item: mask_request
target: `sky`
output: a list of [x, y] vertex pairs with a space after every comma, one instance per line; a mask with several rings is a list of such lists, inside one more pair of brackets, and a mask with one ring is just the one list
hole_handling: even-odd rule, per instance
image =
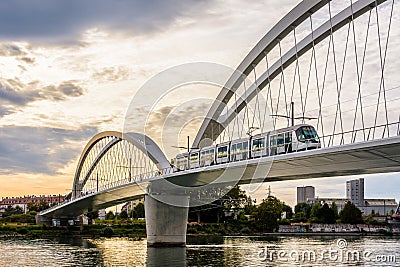
[[[42, 0], [23, 1], [19, 0], [0, 2], [0, 197], [34, 194], [65, 194], [71, 190], [74, 173], [82, 150], [90, 138], [99, 132], [107, 130], [123, 131], [126, 112], [133, 96], [153, 76], [173, 66], [193, 62], [210, 62], [224, 65], [234, 69], [265, 33], [300, 1], [296, 0], [225, 1], [211, 0], [164, 1], [160, 0], [117, 0], [112, 2], [104, 0], [88, 1], [74, 0], [64, 1]], [[252, 197], [259, 200], [265, 197], [269, 185], [273, 193], [290, 205], [295, 204], [296, 186], [315, 185], [318, 197], [345, 197], [345, 180], [361, 177], [355, 176], [268, 183], [261, 186], [258, 191], [252, 193]], [[400, 174], [365, 175], [366, 198], [400, 198], [399, 186]], [[179, 97], [190, 99], [194, 90], [190, 90]], [[216, 88], [210, 95], [219, 93]], [[152, 125], [157, 129], [157, 119]]]

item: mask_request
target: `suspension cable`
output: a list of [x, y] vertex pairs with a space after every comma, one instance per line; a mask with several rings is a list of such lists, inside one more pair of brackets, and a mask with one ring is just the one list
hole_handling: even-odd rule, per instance
[[[377, 6], [378, 6], [377, 1], [375, 0], [376, 15], [377, 31], [378, 35], [379, 51], [380, 55], [381, 71], [381, 76], [379, 90], [377, 107], [375, 117], [373, 135], [374, 139], [375, 129], [377, 121], [378, 112], [380, 99], [380, 94], [383, 88], [384, 105], [385, 109], [386, 126], [387, 125], [388, 127], [389, 122], [388, 117], [386, 96], [384, 78], [384, 69], [386, 58], [390, 32], [392, 19], [393, 14], [394, 0], [392, 2], [391, 10], [388, 29], [387, 38], [385, 46], [384, 56], [382, 58], [382, 50], [380, 32], [379, 18], [379, 14]], [[388, 137], [390, 136], [389, 132], [389, 128], [388, 131]]]
[[[330, 31], [330, 38], [332, 41], [332, 47], [334, 66], [335, 75], [337, 94], [337, 105], [336, 114], [340, 113], [339, 114], [341, 126], [341, 132], [343, 132], [343, 126], [341, 112], [340, 97], [341, 89], [339, 85], [338, 78], [337, 68], [336, 57], [334, 41], [333, 36], [332, 13], [331, 15], [331, 4], [329, 1], [328, 6], [329, 11]], [[337, 116], [336, 116], [334, 121], [332, 137], [332, 145], [333, 143], [334, 136], [337, 120]], [[342, 134], [342, 138], [343, 140], [343, 136]]]
[[[264, 52], [265, 54], [267, 68], [268, 74], [268, 85], [267, 100], [265, 101], [268, 101], [268, 94], [270, 98], [270, 102], [271, 112], [273, 115], [274, 113], [273, 105], [272, 96], [271, 84], [269, 71], [268, 54], [266, 52]], [[276, 121], [272, 120], [273, 126], [274, 131], [275, 129], [275, 122]], [[266, 102], [266, 109], [268, 105]], [[265, 122], [265, 119], [264, 120]]]
[[[355, 57], [357, 74], [358, 80], [357, 78], [358, 86], [358, 92], [356, 104], [356, 108], [354, 117], [353, 126], [353, 131], [354, 133], [358, 109], [358, 104], [360, 104], [361, 118], [363, 131], [364, 141], [366, 141], [365, 126], [364, 116], [363, 112], [362, 97], [361, 86], [363, 74], [365, 60], [369, 33], [371, 16], [372, 12], [372, 9], [370, 10], [368, 19], [366, 35], [364, 44], [363, 57], [362, 56], [361, 70], [359, 71], [358, 57], [356, 41], [354, 20], [353, 5], [352, 0], [351, 1], [352, 16], [353, 32], [353, 38], [355, 53]], [[352, 140], [354, 140], [355, 136], [352, 136]]]
[[[282, 55], [281, 40], [279, 40], [279, 48], [280, 64], [282, 76], [282, 80], [284, 93], [285, 105], [286, 112], [287, 118], [287, 124], [289, 127], [290, 123], [289, 114], [289, 110], [287, 100], [286, 90], [285, 81], [284, 71], [282, 59]], [[278, 109], [277, 110], [278, 112]]]

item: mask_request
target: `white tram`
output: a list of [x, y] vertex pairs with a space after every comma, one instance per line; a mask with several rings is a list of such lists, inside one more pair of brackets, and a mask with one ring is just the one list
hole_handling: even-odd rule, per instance
[[174, 171], [178, 171], [231, 162], [255, 158], [271, 156], [320, 148], [321, 144], [317, 133], [313, 126], [305, 124], [298, 125], [256, 135], [248, 138], [238, 139], [216, 145], [194, 150], [189, 152], [177, 155], [174, 161]]

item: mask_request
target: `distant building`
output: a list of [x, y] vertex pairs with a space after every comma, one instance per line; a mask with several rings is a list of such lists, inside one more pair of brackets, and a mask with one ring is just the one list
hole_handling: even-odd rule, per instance
[[301, 187], [297, 187], [297, 203], [303, 203], [307, 202], [307, 199], [310, 199], [315, 198], [315, 188], [312, 186], [305, 186]]
[[8, 206], [13, 206], [11, 207], [16, 208], [17, 206], [21, 207], [25, 214], [29, 211], [28, 208], [28, 204], [31, 203], [39, 203], [44, 201], [45, 202], [50, 206], [63, 202], [66, 196], [62, 195], [41, 195], [37, 196], [33, 195], [27, 195], [29, 196], [17, 197], [3, 197], [0, 202], [0, 217], [2, 216], [1, 215]]
[[346, 182], [346, 198], [308, 198], [307, 203], [311, 204], [318, 203], [322, 204], [327, 203], [330, 207], [334, 201], [337, 206], [339, 212], [343, 209], [344, 205], [349, 201], [359, 208], [363, 213], [363, 215], [378, 214], [383, 215], [390, 214], [392, 210], [395, 212], [397, 207], [396, 199], [364, 199], [364, 178], [359, 178], [361, 179], [350, 180]]
[[105, 220], [106, 214], [106, 210], [104, 209], [100, 209], [98, 213], [98, 218], [101, 220]]
[[358, 179], [346, 181], [346, 198], [351, 201], [354, 205], [359, 206], [364, 206], [364, 178], [359, 178], [361, 179]]

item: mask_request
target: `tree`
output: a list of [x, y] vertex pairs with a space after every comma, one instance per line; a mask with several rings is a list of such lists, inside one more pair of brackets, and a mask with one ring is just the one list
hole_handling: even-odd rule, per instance
[[292, 219], [293, 215], [293, 211], [291, 207], [283, 203], [283, 206], [282, 211], [285, 212], [286, 212], [286, 219]]
[[96, 220], [99, 216], [99, 212], [96, 210], [97, 211], [92, 211], [87, 213], [86, 215], [89, 219], [90, 223], [92, 223], [95, 218]]
[[121, 219], [125, 219], [128, 218], [128, 214], [126, 210], [122, 210], [120, 214], [119, 213], [119, 218]]
[[111, 211], [110, 211], [106, 214], [105, 219], [108, 220], [113, 220], [115, 217], [114, 213]]
[[332, 202], [331, 207], [332, 210], [335, 216], [335, 220], [339, 218], [338, 209], [338, 208], [335, 202]]
[[256, 206], [255, 206], [251, 197], [249, 195], [246, 199], [246, 201], [244, 205], [244, 212], [246, 215], [250, 215], [256, 210]]
[[34, 211], [39, 212], [46, 209], [50, 207], [48, 203], [42, 200], [43, 201], [39, 201], [41, 202], [39, 203], [32, 202], [27, 204], [27, 207], [29, 211]]
[[344, 223], [354, 224], [361, 223], [363, 222], [362, 218], [362, 214], [361, 210], [354, 205], [354, 204], [349, 201], [345, 204], [345, 205], [343, 209], [341, 210], [340, 215], [341, 222]]
[[21, 207], [17, 205], [14, 210], [14, 214], [24, 214], [24, 212], [22, 208], [23, 207]]
[[223, 200], [225, 210], [229, 211], [233, 209], [237, 209], [241, 208], [245, 205], [247, 201], [247, 197], [245, 193], [245, 191], [240, 189], [239, 185], [235, 185], [223, 198], [222, 196], [222, 202]]
[[13, 215], [22, 214], [24, 213], [22, 208], [20, 206], [16, 206], [15, 208], [10, 205], [9, 206], [8, 205], [6, 209], [5, 207], [3, 214], [1, 215], [4, 217], [8, 217]]
[[130, 211], [129, 216], [131, 218], [144, 218], [145, 216], [144, 205], [143, 203], [139, 203]]
[[332, 224], [336, 222], [336, 220], [334, 212], [328, 205], [326, 202], [318, 212], [318, 217], [317, 217], [321, 223]]
[[137, 216], [137, 218], [145, 218], [145, 213], [144, 204], [142, 203], [138, 203], [134, 208], [134, 210]]
[[315, 202], [311, 209], [310, 214], [310, 221], [313, 222], [320, 222], [319, 217], [319, 212], [322, 207], [320, 203], [317, 202], [316, 204]]
[[[305, 217], [307, 221], [310, 217], [311, 210], [311, 206], [309, 204], [305, 203], [298, 203], [295, 207], [294, 211], [297, 213], [302, 212], [302, 216], [300, 217]], [[301, 216], [296, 216], [299, 217]]]
[[260, 230], [265, 231], [273, 231], [277, 230], [278, 226], [278, 219], [280, 219], [283, 208], [283, 204], [280, 200], [273, 196], [268, 196], [268, 198], [263, 200], [263, 202], [259, 205], [254, 213], [254, 218], [256, 225]]

